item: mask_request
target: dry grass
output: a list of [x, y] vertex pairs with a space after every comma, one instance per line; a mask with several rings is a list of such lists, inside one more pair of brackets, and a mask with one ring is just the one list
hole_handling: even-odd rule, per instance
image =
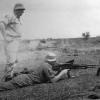
[[4, 92], [0, 93], [0, 98], [4, 99], [4, 100], [8, 99], [6, 100], [67, 100], [65, 99], [71, 100], [72, 97], [73, 99], [74, 100], [75, 100], [74, 98], [79, 98], [79, 97], [81, 98], [86, 97], [91, 94], [95, 93], [97, 92], [92, 92], [90, 91], [93, 87], [94, 86], [98, 83], [100, 83], [100, 76], [99, 78], [92, 75], [83, 75], [81, 76], [73, 79], [65, 80], [61, 81], [57, 83], [39, 84], [34, 86], [31, 86], [15, 90], [11, 91]]
[[[76, 76], [75, 78], [63, 80], [56, 83], [40, 84], [23, 88], [18, 89], [9, 91], [0, 92], [0, 100], [88, 100], [87, 96], [90, 94], [100, 92], [100, 91], [98, 91], [94, 92], [90, 91], [96, 84], [100, 84], [100, 77], [96, 77], [95, 75], [98, 67], [97, 65], [96, 68], [83, 70], [73, 70], [71, 71], [71, 75], [75, 75]], [[98, 50], [90, 49], [86, 49], [86, 47], [90, 46], [94, 47], [95, 44], [92, 43], [94, 43], [98, 44], [98, 40], [97, 43], [96, 40], [94, 41], [91, 40], [87, 41], [87, 43], [80, 39], [74, 40], [72, 39], [73, 40], [68, 40], [64, 42], [60, 42], [60, 40], [56, 40], [59, 42], [53, 44], [57, 46], [57, 48], [48, 48], [44, 50], [43, 49], [35, 51], [30, 51], [20, 52], [18, 57], [20, 62], [16, 70], [19, 71], [21, 71], [24, 67], [33, 68], [31, 67], [36, 67], [37, 64], [41, 63], [41, 61], [43, 61], [45, 55], [48, 51], [52, 51], [56, 53], [58, 55], [57, 57], [57, 61], [60, 62], [65, 62], [71, 59], [75, 59], [75, 63], [80, 64], [98, 64], [100, 63], [99, 59], [100, 60], [99, 48], [98, 46]], [[74, 51], [70, 52], [71, 49], [75, 50], [71, 47], [78, 47], [78, 51], [83, 44], [82, 53], [78, 52], [78, 56], [74, 56]], [[4, 64], [1, 64], [0, 67], [0, 78], [2, 75], [2, 71], [4, 68]], [[70, 47], [69, 51], [65, 52], [62, 51], [64, 50], [62, 49], [67, 48], [66, 42], [68, 45], [68, 47]], [[5, 57], [0, 61], [4, 62]], [[64, 46], [61, 44], [65, 43]], [[88, 51], [89, 53], [85, 52]], [[80, 40], [80, 44], [79, 42]], [[60, 47], [59, 45], [60, 43]], [[76, 48], [74, 49], [76, 50]], [[83, 53], [84, 51], [84, 55]], [[75, 44], [74, 42], [75, 41]], [[93, 52], [90, 52], [91, 51]]]
[[[23, 88], [10, 91], [2, 92], [0, 94], [0, 98], [6, 100], [6, 99], [9, 100], [67, 100], [65, 99], [72, 100], [80, 100], [84, 97], [85, 99], [90, 93], [91, 92], [87, 90], [90, 90], [94, 85], [95, 87], [95, 85], [100, 83], [100, 77], [95, 77], [95, 76], [97, 69], [98, 68], [93, 68], [95, 69], [76, 70], [73, 70], [71, 71], [71, 75], [75, 75], [77, 77], [75, 78], [69, 79], [61, 81], [57, 83], [40, 84]], [[87, 64], [98, 64], [98, 60], [93, 58], [93, 56], [89, 55], [85, 55], [83, 56], [79, 56], [75, 59], [75, 63], [79, 63], [79, 62], [83, 63], [85, 62]], [[59, 58], [59, 61], [66, 61], [67, 58], [69, 58], [69, 56], [68, 56], [64, 54], [58, 53], [60, 52], [55, 52], [62, 58]], [[33, 67], [31, 66], [35, 64], [32, 64], [34, 59], [31, 58], [27, 60], [28, 61], [20, 64], [25, 65], [30, 65], [30, 67]], [[70, 58], [71, 59], [74, 57], [72, 56], [70, 56]], [[43, 50], [42, 52], [44, 52]]]

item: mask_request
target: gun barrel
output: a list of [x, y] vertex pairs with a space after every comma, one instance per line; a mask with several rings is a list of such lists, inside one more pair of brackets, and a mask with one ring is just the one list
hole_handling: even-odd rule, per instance
[[95, 67], [86, 67], [86, 69], [89, 68], [97, 68]]
[[93, 65], [89, 64], [91, 65], [87, 64], [82, 64], [82, 66], [100, 66], [100, 65]]

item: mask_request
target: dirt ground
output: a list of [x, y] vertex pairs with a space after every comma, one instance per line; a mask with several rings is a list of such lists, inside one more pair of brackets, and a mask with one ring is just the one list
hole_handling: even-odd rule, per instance
[[[1, 92], [0, 95], [1, 100], [20, 100], [67, 100], [90, 100], [92, 99], [88, 99], [88, 96], [93, 94], [97, 94], [97, 96], [100, 92], [100, 90], [98, 89], [95, 91], [91, 91], [92, 88], [97, 84], [99, 84], [100, 86], [100, 77], [96, 77], [95, 75], [98, 67], [97, 65], [96, 68], [90, 69], [72, 70], [71, 73], [72, 77], [74, 74], [75, 78], [68, 79], [61, 81], [57, 83], [39, 84], [40, 85], [31, 86], [23, 88], [10, 91]], [[19, 60], [19, 64], [17, 68], [16, 69], [17, 71], [21, 71], [24, 67], [33, 68], [31, 67], [36, 67], [36, 64], [38, 64], [43, 60], [45, 56], [48, 51], [46, 50], [40, 50], [42, 51], [37, 51], [31, 52], [27, 51], [19, 53], [19, 57], [18, 55]], [[80, 55], [76, 57], [72, 56], [68, 56], [67, 54], [56, 51], [54, 51], [58, 56], [56, 57], [58, 57], [57, 61], [60, 62], [64, 62], [74, 58], [75, 59], [75, 63], [95, 64], [99, 64], [99, 58], [97, 55], [97, 59], [95, 56], [95, 60], [93, 55]], [[2, 65], [4, 66], [4, 64], [0, 64]], [[3, 70], [3, 69], [1, 66], [2, 71]], [[2, 72], [1, 70], [1, 74]]]
[[[88, 98], [89, 96], [93, 95], [97, 95], [98, 98], [100, 95], [100, 89], [97, 89], [94, 91], [91, 90], [97, 85], [100, 85], [100, 77], [96, 77], [96, 73], [99, 66], [95, 66], [95, 68], [84, 69], [76, 70], [71, 70], [71, 76], [75, 76], [75, 78], [65, 79], [67, 80], [62, 80], [56, 83], [52, 83], [40, 84], [23, 88], [1, 92], [0, 93], [0, 100], [92, 100], [93, 98], [92, 99]], [[16, 67], [15, 71], [19, 71], [23, 70], [24, 67], [27, 67], [31, 69], [31, 68], [36, 67], [37, 64], [39, 64], [44, 61], [44, 58], [48, 51], [52, 52], [51, 51], [56, 53], [57, 55], [57, 62], [64, 62], [68, 61], [72, 59], [74, 59], [76, 64], [88, 64], [99, 65], [100, 63], [100, 54], [95, 55], [91, 53], [92, 54], [80, 54], [77, 56], [76, 56], [72, 54], [65, 53], [61, 51], [57, 50], [49, 49], [47, 50], [43, 49], [41, 50], [27, 51], [19, 52], [18, 57], [19, 62], [17, 67]], [[5, 58], [4, 53], [0, 53], [0, 78], [2, 77], [5, 64]], [[96, 98], [93, 100], [97, 100], [97, 98]], [[99, 100], [100, 100], [100, 98], [98, 99]]]

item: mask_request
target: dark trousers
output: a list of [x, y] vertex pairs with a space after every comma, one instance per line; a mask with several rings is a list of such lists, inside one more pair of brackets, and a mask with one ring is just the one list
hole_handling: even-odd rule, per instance
[[0, 82], [0, 91], [9, 90], [10, 90], [22, 87], [34, 85], [36, 83], [34, 81], [29, 78], [27, 74], [22, 74], [20, 75], [19, 75], [15, 77], [11, 80], [6, 82]]

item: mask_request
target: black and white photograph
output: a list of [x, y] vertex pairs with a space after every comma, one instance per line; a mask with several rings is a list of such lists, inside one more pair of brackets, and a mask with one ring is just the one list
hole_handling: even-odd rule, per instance
[[0, 100], [100, 100], [100, 0], [0, 0]]

